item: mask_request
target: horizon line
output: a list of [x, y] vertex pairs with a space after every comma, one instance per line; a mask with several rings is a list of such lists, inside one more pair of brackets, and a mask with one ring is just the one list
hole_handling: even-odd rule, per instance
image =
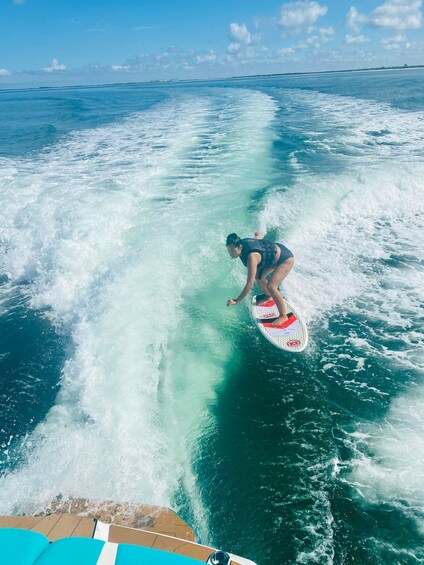
[[112, 83], [82, 84], [55, 86], [48, 86], [16, 87], [6, 88], [8, 87], [1, 87], [0, 92], [7, 91], [38, 90], [51, 89], [92, 88], [112, 86], [134, 85], [143, 84], [147, 85], [154, 84], [172, 84], [190, 82], [200, 82], [221, 81], [242, 79], [275, 77], [286, 76], [293, 76], [317, 74], [340, 73], [374, 71], [406, 70], [424, 68], [424, 64], [410, 65], [405, 64], [403, 65], [391, 66], [369, 67], [349, 69], [330, 70], [318, 71], [297, 71], [281, 73], [254, 74], [250, 75], [236, 75], [227, 77], [180, 79], [154, 79], [147, 81], [116, 82]]

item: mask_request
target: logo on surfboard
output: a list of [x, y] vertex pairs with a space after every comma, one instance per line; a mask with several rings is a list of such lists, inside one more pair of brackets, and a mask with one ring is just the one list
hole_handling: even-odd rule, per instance
[[272, 311], [272, 312], [264, 314], [261, 314], [260, 320], [261, 319], [276, 318], [278, 315], [278, 313], [274, 311]]
[[301, 343], [301, 341], [297, 340], [293, 340], [288, 342], [287, 343], [286, 345], [290, 347], [296, 347], [300, 345]]

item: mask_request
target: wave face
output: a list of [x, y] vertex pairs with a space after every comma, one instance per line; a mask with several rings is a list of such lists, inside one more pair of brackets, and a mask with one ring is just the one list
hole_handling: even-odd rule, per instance
[[[260, 79], [209, 84], [134, 88], [129, 99], [112, 88], [106, 117], [95, 113], [95, 95], [78, 91], [66, 112], [66, 127], [55, 121], [55, 134], [44, 135], [46, 124], [0, 158], [1, 238], [0, 324], [16, 337], [2, 343], [0, 397], [7, 408], [0, 423], [1, 458], [0, 513], [42, 511], [56, 495], [123, 500], [172, 506], [197, 529], [204, 541], [251, 558], [263, 565], [279, 563], [414, 563], [422, 559], [424, 490], [422, 475], [424, 413], [423, 344], [423, 247], [424, 109], [421, 98], [423, 74], [376, 74]], [[223, 246], [227, 232], [249, 235], [260, 228], [295, 252], [296, 265], [282, 289], [308, 321], [311, 342], [305, 355], [287, 357], [264, 341], [250, 322], [247, 307], [227, 309], [224, 302], [244, 284], [246, 270], [231, 263]], [[19, 355], [19, 342], [33, 335], [27, 359]], [[90, 118], [82, 121], [89, 100]]]

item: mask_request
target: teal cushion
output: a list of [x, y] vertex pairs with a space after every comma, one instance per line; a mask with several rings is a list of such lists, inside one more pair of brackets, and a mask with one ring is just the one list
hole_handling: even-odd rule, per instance
[[99, 556], [102, 550], [104, 543], [103, 541], [87, 538], [76, 538], [68, 538], [60, 539], [52, 543], [35, 562], [34, 565], [96, 565]]
[[199, 565], [200, 561], [183, 556], [160, 550], [127, 544], [119, 544], [116, 558], [115, 565]]
[[11, 528], [0, 528], [0, 563], [3, 565], [32, 565], [40, 554], [48, 547], [49, 543], [47, 538], [40, 533], [34, 531]]

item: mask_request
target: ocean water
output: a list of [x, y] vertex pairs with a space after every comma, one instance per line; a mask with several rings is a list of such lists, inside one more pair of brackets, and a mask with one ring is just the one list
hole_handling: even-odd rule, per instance
[[[260, 565], [307, 564], [421, 563], [424, 559], [424, 373], [423, 336], [424, 256], [424, 71], [406, 70], [254, 78], [225, 81], [0, 92], [0, 514], [41, 511], [58, 495], [122, 500], [171, 506], [196, 529], [202, 541], [250, 558]], [[259, 228], [294, 251], [297, 262], [282, 291], [303, 314], [310, 328], [310, 344], [303, 355], [284, 354], [265, 341], [252, 324], [246, 303], [230, 310], [224, 304], [242, 288], [247, 271], [225, 253], [225, 236], [233, 231], [247, 237]]]

